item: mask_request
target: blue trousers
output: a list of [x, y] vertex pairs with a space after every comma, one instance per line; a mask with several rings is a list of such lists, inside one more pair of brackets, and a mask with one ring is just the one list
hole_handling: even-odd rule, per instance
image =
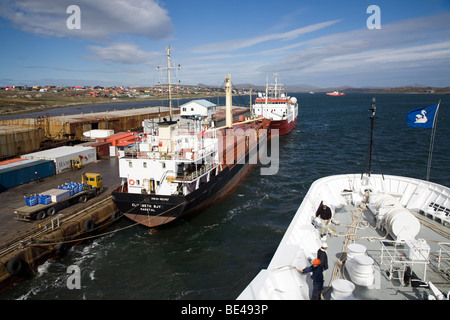
[[323, 282], [313, 282], [313, 290], [311, 300], [321, 300], [321, 292], [323, 288]]

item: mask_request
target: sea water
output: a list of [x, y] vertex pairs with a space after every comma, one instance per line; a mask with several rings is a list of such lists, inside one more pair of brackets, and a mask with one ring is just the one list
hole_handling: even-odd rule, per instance
[[[329, 97], [324, 94], [293, 94], [299, 99], [299, 118], [292, 132], [280, 138], [279, 170], [276, 175], [262, 176], [258, 168], [252, 171], [233, 193], [221, 202], [190, 218], [178, 220], [152, 234], [140, 225], [128, 228], [133, 222], [123, 218], [106, 231], [117, 230], [117, 232], [88, 241], [71, 249], [65, 257], [44, 263], [30, 279], [15, 285], [1, 295], [0, 299], [170, 299], [235, 299], [262, 268], [266, 268], [284, 233], [312, 182], [324, 176], [347, 173], [357, 173], [367, 170], [366, 161], [369, 139], [372, 96], [376, 98], [376, 118], [374, 128], [374, 148], [371, 172], [412, 177], [422, 179], [426, 178], [431, 129], [410, 128], [406, 124], [405, 114], [412, 109], [436, 104], [441, 97], [431, 171], [430, 180], [450, 187], [450, 165], [447, 152], [450, 141], [450, 102], [447, 96], [411, 94], [350, 94], [340, 97]], [[67, 283], [72, 274], [68, 272], [69, 265], [79, 268], [80, 288], [69, 289]]]

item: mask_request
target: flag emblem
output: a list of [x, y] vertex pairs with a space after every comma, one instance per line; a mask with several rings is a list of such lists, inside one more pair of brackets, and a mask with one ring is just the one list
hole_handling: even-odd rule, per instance
[[438, 104], [423, 108], [418, 108], [411, 111], [407, 113], [407, 125], [414, 127], [429, 128], [433, 128], [435, 116], [436, 116], [436, 112], [438, 107]]

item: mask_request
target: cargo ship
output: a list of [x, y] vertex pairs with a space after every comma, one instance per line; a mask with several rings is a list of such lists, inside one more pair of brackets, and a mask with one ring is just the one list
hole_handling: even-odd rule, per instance
[[255, 116], [261, 116], [272, 121], [270, 135], [284, 135], [290, 132], [295, 127], [298, 116], [298, 105], [297, 98], [286, 96], [283, 85], [277, 83], [277, 74], [275, 74], [275, 84], [271, 85], [270, 86], [266, 80], [266, 89], [265, 93], [260, 92], [254, 102], [252, 107], [252, 111]]
[[[214, 204], [230, 194], [256, 163], [250, 158], [257, 153], [258, 147], [267, 141], [267, 133], [270, 128], [270, 120], [260, 117], [233, 123], [232, 114], [232, 100], [231, 77], [226, 75], [226, 125], [222, 127], [215, 127], [213, 113], [184, 115], [182, 111], [178, 122], [171, 119], [160, 122], [144, 121], [144, 131], [136, 136], [136, 143], [134, 147], [125, 152], [125, 156], [119, 159], [119, 173], [123, 183], [112, 192], [115, 203], [120, 211], [131, 220], [151, 228], [164, 225], [186, 215], [201, 211]], [[181, 109], [187, 109], [181, 105]]]

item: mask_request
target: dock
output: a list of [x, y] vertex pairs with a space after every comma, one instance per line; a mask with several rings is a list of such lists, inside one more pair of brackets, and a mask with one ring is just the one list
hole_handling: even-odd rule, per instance
[[[72, 246], [81, 242], [84, 238], [94, 236], [121, 217], [112, 200], [111, 191], [121, 183], [118, 174], [118, 157], [111, 157], [95, 161], [78, 170], [68, 171], [43, 179], [39, 182], [29, 182], [0, 193], [0, 201], [3, 205], [0, 214], [0, 292], [5, 290], [12, 284], [27, 278], [37, 266], [49, 259], [62, 255], [61, 248], [66, 250]], [[78, 203], [61, 210], [54, 216], [41, 220], [34, 220], [27, 222], [16, 220], [13, 213], [14, 209], [24, 205], [24, 196], [33, 193], [38, 193], [48, 189], [54, 188], [67, 182], [80, 181], [82, 172], [93, 172], [102, 174], [104, 190], [99, 196], [91, 199], [84, 203]], [[12, 268], [16, 271], [11, 274], [11, 265], [8, 271], [8, 261], [21, 261]]]
[[[122, 217], [118, 211], [112, 199], [111, 192], [120, 185], [121, 181], [119, 174], [119, 158], [114, 156], [104, 156], [95, 161], [84, 165], [81, 169], [65, 170], [52, 176], [46, 177], [39, 182], [33, 181], [15, 186], [0, 193], [0, 202], [3, 206], [0, 210], [0, 292], [7, 290], [12, 284], [25, 280], [36, 271], [38, 266], [47, 260], [61, 256], [72, 246], [101, 235], [103, 229], [109, 226]], [[24, 197], [42, 192], [70, 182], [79, 182], [83, 172], [98, 173], [102, 175], [103, 181], [103, 192], [98, 196], [91, 199], [86, 202], [78, 203], [60, 210], [55, 215], [42, 220], [34, 220], [27, 222], [17, 220], [13, 212], [17, 208], [25, 204]], [[112, 123], [111, 118], [107, 119], [95, 114], [77, 115], [70, 116], [71, 121], [64, 117], [65, 128], [70, 128], [71, 134], [64, 136], [71, 139], [80, 135], [80, 127], [85, 131], [104, 128], [103, 123]], [[0, 142], [7, 144], [10, 134], [18, 124], [3, 124], [5, 130], [0, 132]], [[23, 141], [17, 145], [34, 145], [36, 141], [41, 139], [37, 136], [24, 134], [19, 136]], [[137, 119], [113, 128], [122, 131], [132, 130], [140, 124]], [[249, 108], [234, 108], [232, 114], [236, 117], [247, 112]], [[224, 110], [218, 110], [216, 121], [224, 121]], [[140, 117], [149, 118], [148, 112], [135, 110]], [[153, 107], [152, 118], [159, 117], [158, 107]], [[30, 125], [29, 130], [40, 133], [43, 129], [37, 129]], [[16, 150], [12, 153], [25, 153], [25, 149]], [[128, 109], [128, 119], [133, 116]], [[21, 124], [22, 132], [26, 132]], [[106, 127], [111, 129], [111, 124]]]
[[[142, 121], [146, 119], [168, 117], [169, 112], [167, 107], [149, 107], [143, 108], [80, 114], [55, 116], [51, 117], [25, 118], [5, 120], [0, 121], [0, 142], [2, 146], [0, 153], [0, 159], [14, 156], [35, 151], [46, 141], [53, 141], [53, 143], [61, 142], [80, 141], [83, 137], [83, 133], [90, 130], [99, 129], [111, 129], [116, 132], [126, 130], [130, 130], [141, 127]], [[179, 113], [179, 110], [175, 110], [174, 114]]]

